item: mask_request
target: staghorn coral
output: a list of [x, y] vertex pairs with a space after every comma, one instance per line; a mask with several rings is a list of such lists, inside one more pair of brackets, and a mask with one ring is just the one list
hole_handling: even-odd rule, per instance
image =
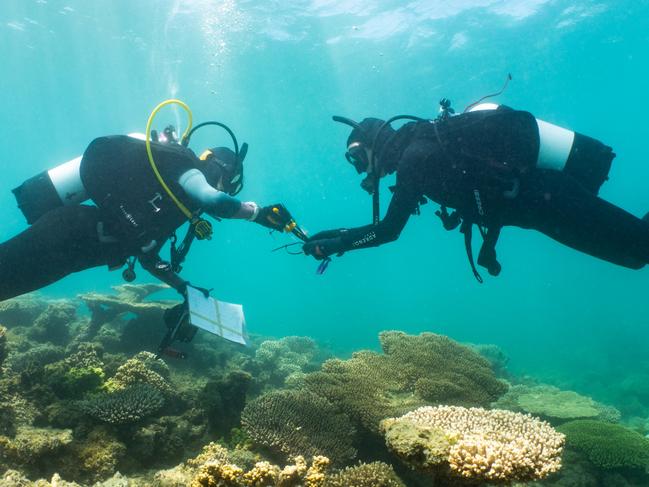
[[112, 392], [104, 392], [79, 403], [81, 410], [90, 416], [100, 421], [112, 424], [124, 424], [136, 422], [157, 412], [164, 405], [164, 399], [160, 391], [150, 384], [140, 383]]
[[[556, 431], [547, 423], [522, 414], [501, 410], [489, 410], [448, 406], [434, 407], [422, 407], [399, 418], [391, 418], [382, 422], [382, 427], [386, 434], [387, 445], [393, 452], [412, 467], [441, 478], [462, 479], [468, 483], [528, 481], [542, 479], [561, 468], [561, 454], [565, 436]], [[429, 445], [426, 441], [427, 437], [433, 441]], [[425, 434], [418, 437], [419, 429]]]
[[361, 464], [356, 466], [348, 467], [339, 472], [328, 477], [324, 482], [323, 487], [406, 487], [396, 474], [391, 466], [381, 462], [374, 462], [367, 464]]
[[137, 384], [147, 384], [151, 385], [167, 396], [173, 395], [173, 390], [169, 380], [169, 369], [162, 359], [155, 358], [155, 355], [149, 352], [140, 352], [120, 366], [113, 377], [106, 382], [105, 387], [107, 391], [112, 392]]
[[552, 422], [559, 422], [572, 419], [584, 419], [588, 418], [605, 420], [609, 422], [618, 422], [621, 414], [613, 407], [601, 404], [589, 397], [583, 396], [573, 391], [565, 391], [549, 385], [538, 385], [534, 386], [520, 385], [511, 386], [508, 392], [497, 401], [491, 405], [496, 408], [507, 409], [517, 412], [529, 413]]
[[352, 446], [355, 432], [348, 418], [337, 411], [326, 399], [307, 391], [280, 390], [268, 393], [248, 403], [242, 413], [241, 420], [244, 430], [256, 444], [265, 446], [274, 452], [289, 457], [299, 455], [326, 455], [335, 463], [344, 463], [354, 458], [357, 452]]
[[649, 439], [630, 429], [620, 425], [607, 423], [595, 420], [584, 419], [572, 421], [562, 425], [557, 429], [566, 435], [566, 442], [568, 446], [581, 452], [596, 466], [607, 469], [622, 468], [633, 468], [644, 469], [649, 467]]
[[382, 332], [379, 337], [385, 354], [367, 351], [356, 352], [349, 360], [332, 359], [325, 362], [320, 371], [306, 375], [305, 388], [326, 398], [347, 414], [355, 422], [371, 432], [378, 433], [379, 422], [386, 417], [399, 415], [418, 407], [428, 404], [488, 405], [506, 391], [506, 385], [495, 378], [487, 361], [471, 350], [443, 336], [430, 333], [412, 336], [399, 332]]

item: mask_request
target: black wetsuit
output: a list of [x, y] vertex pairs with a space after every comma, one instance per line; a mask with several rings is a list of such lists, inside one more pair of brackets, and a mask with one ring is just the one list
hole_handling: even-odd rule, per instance
[[592, 150], [582, 150], [582, 154], [572, 154], [564, 171], [535, 168], [539, 147], [539, 134], [535, 119], [530, 113], [509, 110], [509, 114], [476, 112], [461, 115], [436, 124], [427, 121], [407, 123], [389, 139], [380, 154], [380, 166], [397, 175], [392, 198], [385, 217], [378, 224], [349, 229], [326, 231], [313, 236], [305, 248], [306, 253], [312, 253], [317, 244], [325, 255], [379, 245], [397, 239], [410, 216], [417, 211], [424, 196], [444, 206], [455, 209], [465, 221], [497, 229], [508, 225], [537, 230], [570, 247], [616, 264], [637, 269], [649, 262], [649, 224], [597, 196], [598, 189], [604, 181], [614, 155], [609, 147], [579, 134], [582, 140], [589, 139]]
[[[83, 205], [62, 206], [48, 211], [23, 232], [0, 245], [0, 301], [39, 289], [60, 279], [71, 273], [98, 266], [121, 267], [129, 256], [138, 256], [144, 268], [174, 287], [183, 283], [174, 273], [155, 265], [160, 261], [157, 252], [176, 229], [187, 221], [185, 217], [162, 189], [155, 178], [147, 158], [143, 141], [124, 136], [111, 136], [95, 139], [86, 149], [80, 167], [81, 178], [89, 196], [97, 206]], [[153, 143], [153, 153], [160, 173], [175, 195], [186, 205], [195, 210], [178, 182], [178, 177], [184, 172], [204, 165], [191, 151], [180, 146]]]

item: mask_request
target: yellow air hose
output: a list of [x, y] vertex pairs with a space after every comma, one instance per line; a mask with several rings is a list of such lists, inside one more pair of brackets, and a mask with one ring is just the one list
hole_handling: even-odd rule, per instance
[[207, 221], [195, 215], [176, 197], [161, 176], [153, 157], [150, 138], [151, 128], [153, 121], [159, 110], [168, 105], [173, 104], [181, 106], [188, 113], [188, 125], [181, 139], [182, 141], [188, 135], [191, 130], [193, 121], [192, 113], [187, 104], [177, 99], [169, 99], [157, 105], [151, 113], [147, 122], [145, 134], [146, 134], [145, 140], [146, 150], [151, 167], [158, 181], [169, 196], [179, 209], [191, 223], [198, 239], [210, 239], [212, 232], [211, 224]]

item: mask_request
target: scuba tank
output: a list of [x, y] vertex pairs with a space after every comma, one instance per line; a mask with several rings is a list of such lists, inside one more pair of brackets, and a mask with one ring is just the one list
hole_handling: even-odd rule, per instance
[[[27, 219], [27, 223], [31, 225], [46, 212], [61, 206], [78, 205], [89, 199], [89, 197], [80, 177], [80, 166], [82, 155], [41, 173], [28, 179], [12, 190], [15, 196], [19, 208]], [[129, 137], [145, 140], [145, 135], [138, 133], [130, 133]]]
[[[607, 180], [614, 155], [612, 148], [595, 139], [536, 118], [539, 140], [539, 149], [536, 164], [536, 168], [555, 170], [564, 172], [576, 179], [587, 189], [596, 195], [602, 184]], [[469, 112], [484, 110], [497, 110], [500, 105], [493, 103], [482, 103], [469, 108]]]

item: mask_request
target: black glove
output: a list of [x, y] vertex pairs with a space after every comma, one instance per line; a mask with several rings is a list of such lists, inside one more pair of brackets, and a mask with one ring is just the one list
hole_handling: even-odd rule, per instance
[[289, 211], [281, 204], [275, 204], [267, 206], [261, 208], [254, 222], [271, 229], [279, 231], [284, 231], [289, 224], [293, 221], [293, 219]]
[[318, 260], [322, 260], [334, 254], [342, 255], [345, 249], [341, 237], [336, 238], [319, 239], [317, 240], [312, 238], [303, 245], [303, 250], [306, 255], [310, 255]]
[[187, 289], [188, 286], [198, 290], [203, 294], [206, 299], [210, 296], [210, 293], [213, 289], [214, 288], [208, 289], [193, 285], [188, 281], [184, 281], [181, 285], [177, 290], [180, 294], [186, 297], [186, 293]]

